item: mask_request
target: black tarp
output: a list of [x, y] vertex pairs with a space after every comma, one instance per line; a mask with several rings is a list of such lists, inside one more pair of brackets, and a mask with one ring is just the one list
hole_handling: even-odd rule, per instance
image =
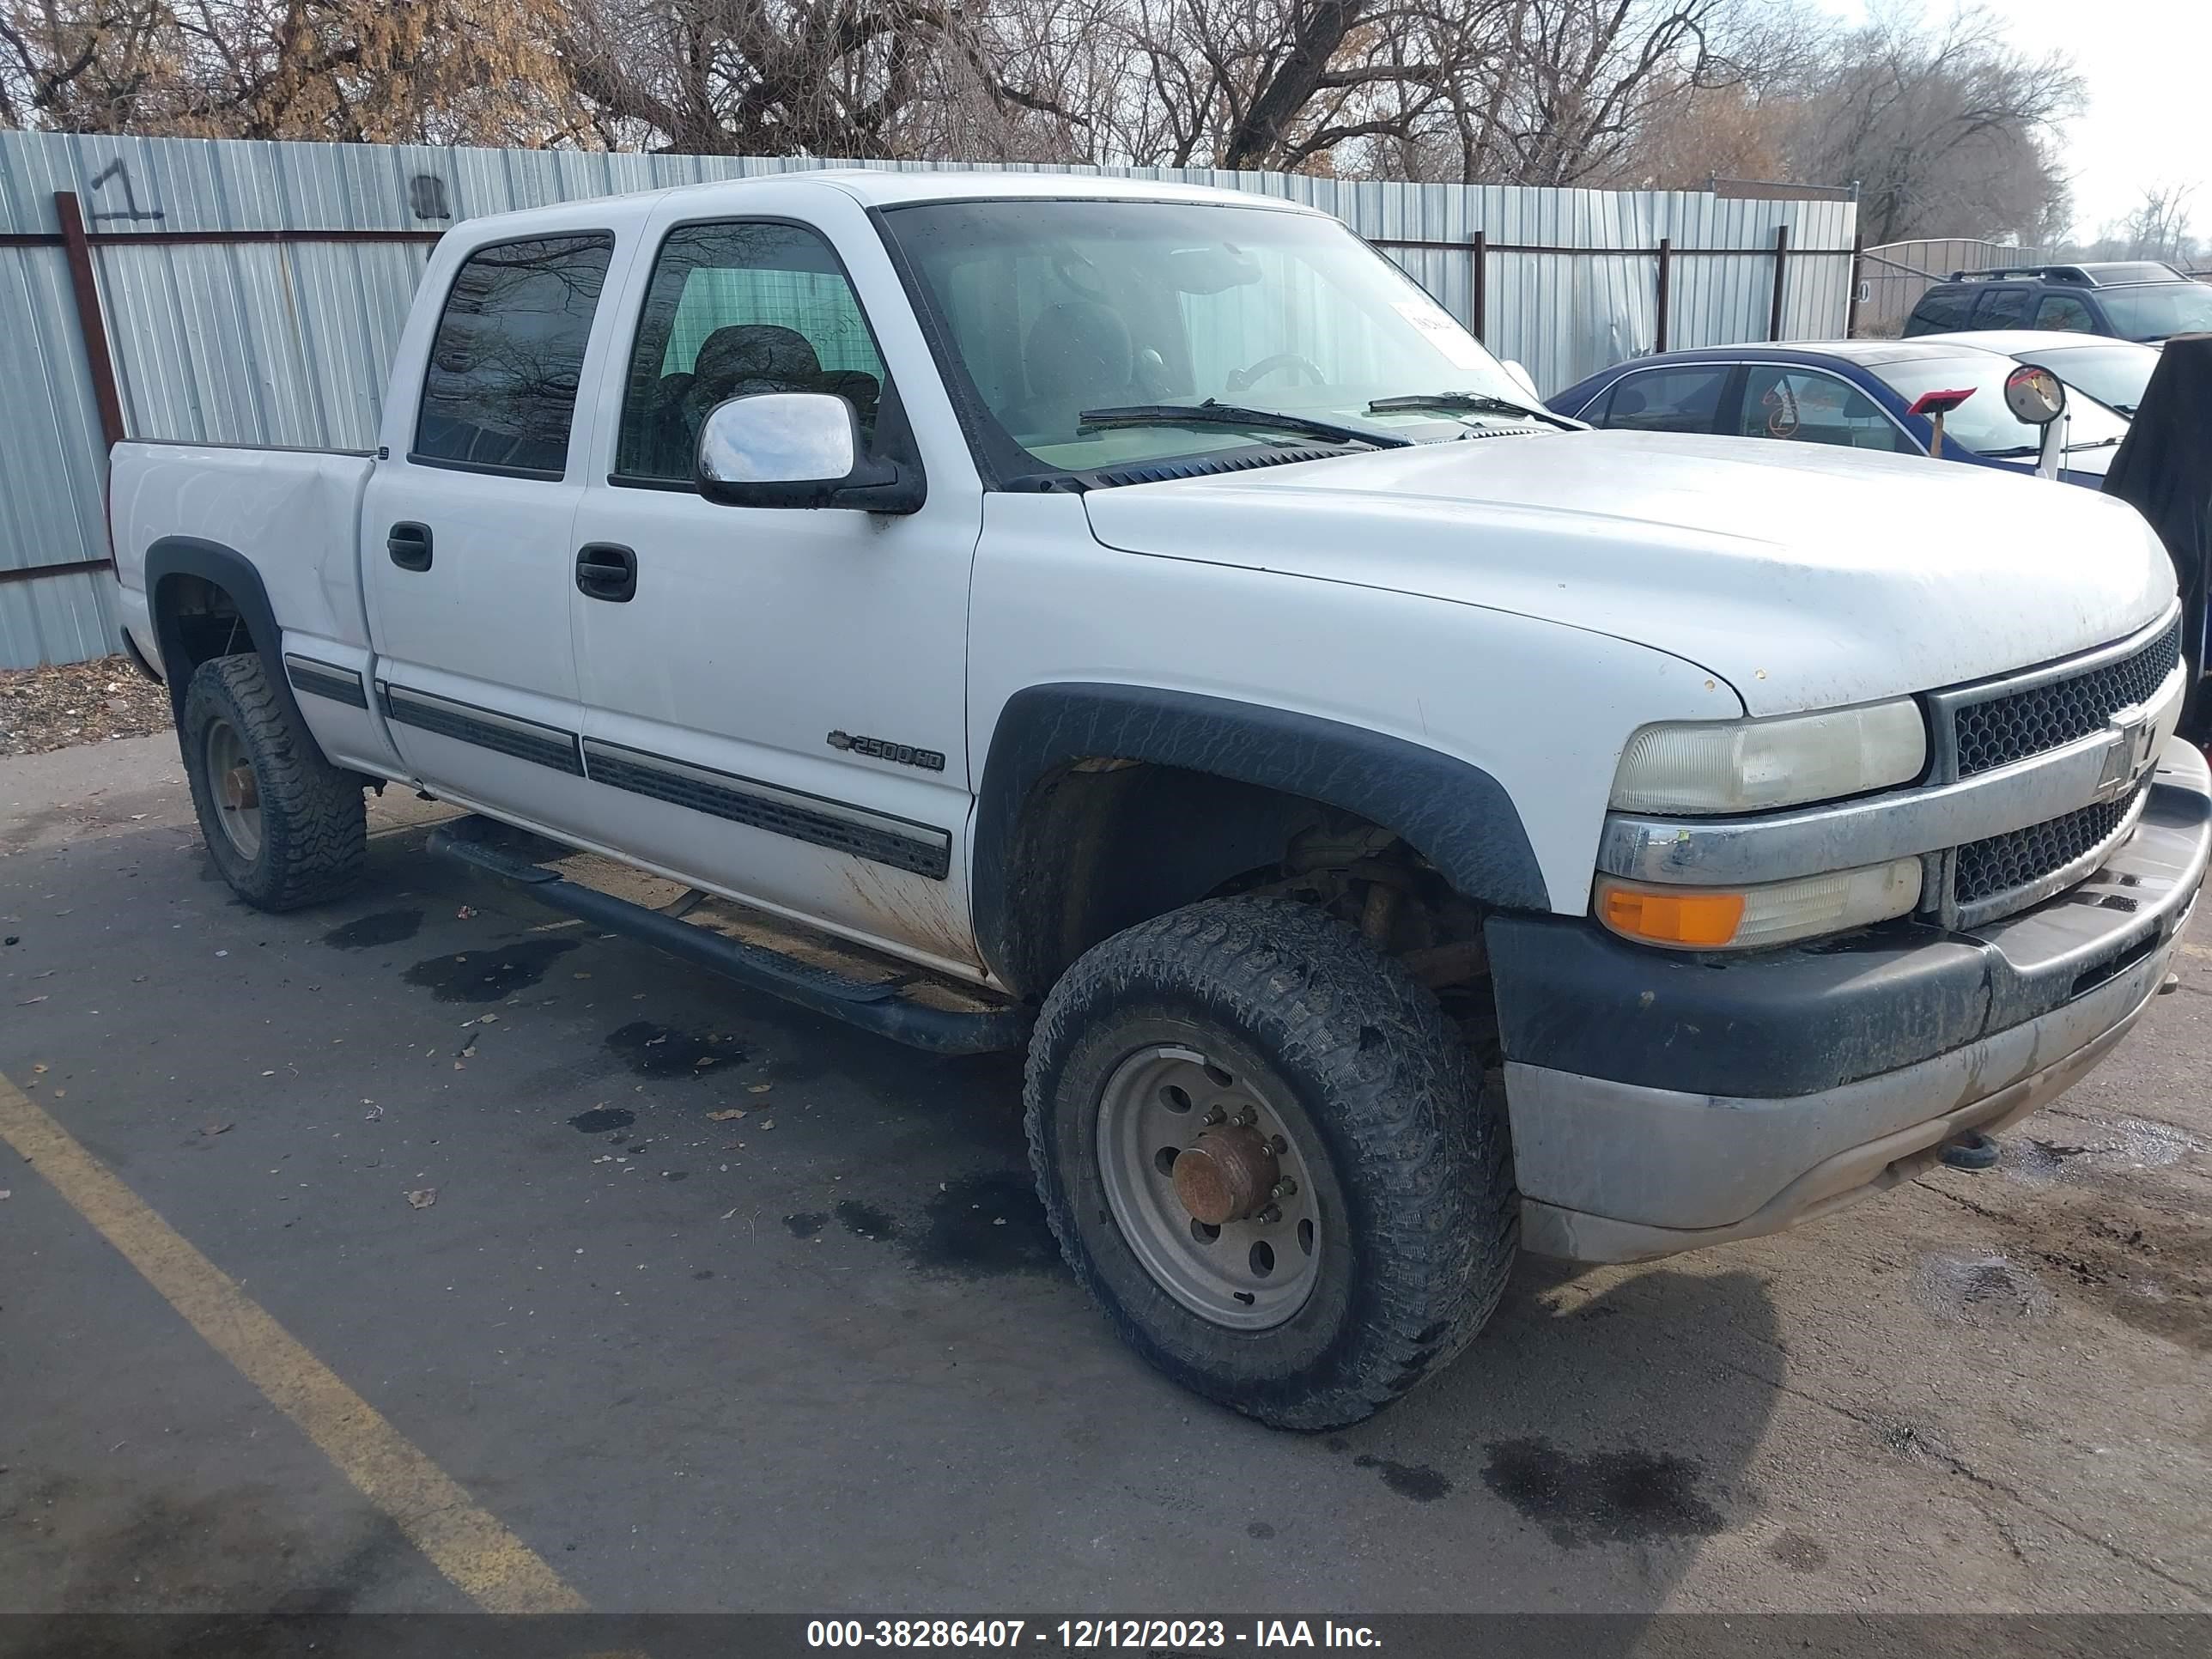
[[2201, 736], [2209, 709], [2201, 681], [2206, 665], [2208, 577], [2212, 577], [2212, 333], [2177, 336], [2166, 342], [2130, 426], [2107, 471], [2103, 491], [2134, 504], [2157, 531], [2173, 559], [2184, 606], [2185, 653], [2200, 678], [2192, 690], [2189, 714], [2192, 735]]

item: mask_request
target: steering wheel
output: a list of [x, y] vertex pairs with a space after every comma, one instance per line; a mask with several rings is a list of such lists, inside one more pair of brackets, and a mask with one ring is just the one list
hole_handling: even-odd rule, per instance
[[1225, 388], [1237, 393], [1245, 391], [1269, 374], [1285, 368], [1301, 369], [1316, 386], [1327, 384], [1327, 374], [1310, 358], [1293, 352], [1279, 352], [1264, 357], [1246, 368], [1231, 372], [1226, 377]]

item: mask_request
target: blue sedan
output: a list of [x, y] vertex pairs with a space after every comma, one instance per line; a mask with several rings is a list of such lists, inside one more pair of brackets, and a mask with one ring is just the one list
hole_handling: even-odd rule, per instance
[[[1967, 393], [1944, 419], [1942, 459], [2033, 474], [2041, 434], [2013, 416], [2003, 397], [2003, 382], [2017, 364], [2008, 355], [1960, 343], [1869, 339], [1731, 346], [1670, 352], [1620, 363], [1556, 395], [1548, 407], [1598, 427], [1820, 444], [1902, 454], [1929, 455], [1936, 437], [1934, 422], [1913, 407], [1933, 392]], [[2097, 489], [2128, 424], [2121, 416], [2075, 388], [2068, 398], [2068, 450], [2062, 478]]]

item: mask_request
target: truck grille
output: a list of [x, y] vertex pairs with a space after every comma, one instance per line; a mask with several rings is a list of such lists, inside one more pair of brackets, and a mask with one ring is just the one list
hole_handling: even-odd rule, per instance
[[2035, 902], [2044, 895], [2037, 890], [2051, 878], [2080, 863], [2087, 875], [2093, 856], [2106, 853], [2133, 823], [2148, 794], [2151, 781], [2147, 779], [2130, 795], [2085, 808], [2026, 829], [1962, 845], [1957, 849], [1953, 884], [1953, 902], [1963, 916], [1990, 921]]
[[[1954, 718], [1959, 777], [1964, 778], [2057, 748], [2102, 729], [2116, 711], [2147, 702], [2160, 687], [2180, 658], [2180, 622], [2178, 617], [2168, 629], [2131, 655], [2072, 677], [1957, 708]], [[2036, 835], [2057, 827], [2048, 824], [2021, 835]]]

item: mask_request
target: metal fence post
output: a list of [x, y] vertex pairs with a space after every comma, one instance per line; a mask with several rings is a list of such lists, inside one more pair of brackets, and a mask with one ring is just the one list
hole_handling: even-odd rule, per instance
[[1487, 238], [1485, 230], [1477, 229], [1472, 233], [1470, 248], [1472, 264], [1471, 270], [1470, 306], [1472, 331], [1478, 341], [1486, 344], [1486, 274]]
[[1769, 342], [1779, 341], [1782, 337], [1786, 274], [1790, 245], [1790, 231], [1786, 223], [1777, 227], [1774, 245], [1774, 266], [1768, 337]]
[[1845, 338], [1855, 338], [1857, 335], [1856, 325], [1862, 286], [1864, 251], [1863, 234], [1855, 230], [1851, 249], [1845, 323]]
[[52, 198], [61, 232], [81, 332], [106, 446], [109, 449], [126, 439], [125, 423], [93, 260], [77, 195], [72, 191], [56, 191]]
[[1657, 248], [1656, 318], [1655, 354], [1664, 353], [1668, 348], [1672, 246], [1671, 238], [1662, 237]]

